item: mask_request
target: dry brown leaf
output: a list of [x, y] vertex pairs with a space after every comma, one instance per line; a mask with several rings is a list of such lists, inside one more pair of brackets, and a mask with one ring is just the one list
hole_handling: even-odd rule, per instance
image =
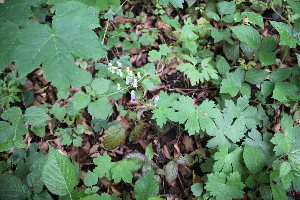
[[167, 158], [171, 160], [171, 156], [168, 148], [167, 145], [164, 145], [163, 148], [163, 153], [165, 156]]
[[185, 135], [184, 135], [183, 139], [183, 143], [187, 151], [193, 151], [194, 149], [193, 144], [194, 146], [194, 142], [189, 136]]
[[174, 146], [174, 159], [178, 159], [181, 155], [180, 149], [178, 143], [175, 143]]

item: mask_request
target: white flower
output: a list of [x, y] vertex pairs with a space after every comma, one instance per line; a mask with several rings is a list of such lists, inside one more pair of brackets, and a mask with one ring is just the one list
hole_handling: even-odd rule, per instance
[[122, 67], [122, 65], [118, 60], [117, 63], [118, 67]]
[[120, 83], [117, 83], [117, 90], [121, 90], [121, 88]]
[[137, 87], [137, 80], [138, 79], [134, 78], [133, 85], [131, 86], [136, 87]]
[[135, 91], [133, 89], [131, 92], [131, 102], [136, 102], [136, 100]]
[[140, 72], [137, 72], [137, 78], [140, 79], [141, 79], [141, 77]]
[[118, 75], [122, 78], [124, 75], [121, 70], [122, 69], [118, 69]]

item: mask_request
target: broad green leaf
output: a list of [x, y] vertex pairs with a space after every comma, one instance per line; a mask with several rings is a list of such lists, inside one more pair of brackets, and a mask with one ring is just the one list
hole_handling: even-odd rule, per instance
[[223, 75], [227, 74], [229, 72], [230, 68], [230, 67], [228, 63], [223, 56], [219, 56], [219, 54], [216, 58], [216, 65], [220, 74]]
[[292, 117], [286, 114], [287, 113], [282, 113], [282, 118], [280, 124], [283, 126], [284, 134], [280, 133], [281, 132], [276, 132], [274, 136], [271, 140], [272, 143], [276, 145], [274, 148], [275, 154], [277, 156], [279, 156], [285, 153], [290, 153], [288, 152], [293, 151], [299, 148], [300, 144], [300, 141], [296, 140], [295, 139], [300, 130], [300, 126], [296, 125], [294, 127], [294, 123]]
[[46, 122], [46, 120], [51, 120], [51, 118], [46, 114], [47, 110], [46, 110], [40, 106], [40, 107], [33, 106], [28, 108], [27, 108], [25, 112], [24, 118], [26, 123], [30, 124], [31, 125], [36, 126], [41, 125], [41, 124]]
[[225, 57], [226, 55], [226, 58], [233, 61], [233, 63], [237, 63], [236, 62], [238, 59], [240, 54], [240, 50], [239, 45], [238, 45], [234, 43], [235, 44], [229, 44], [228, 42], [223, 46], [223, 50]]
[[250, 22], [259, 26], [263, 29], [264, 29], [264, 25], [262, 15], [254, 12], [244, 12], [242, 13], [241, 14], [241, 15], [246, 16]]
[[177, 9], [178, 8], [183, 8], [183, 6], [184, 0], [159, 0], [160, 5], [163, 5], [161, 6], [167, 7], [170, 2], [173, 6], [173, 7]]
[[88, 107], [88, 112], [93, 116], [97, 118], [104, 119], [105, 119], [113, 113], [113, 111], [112, 107], [110, 103], [106, 97], [103, 97], [94, 102], [90, 103]]
[[264, 70], [253, 67], [251, 69], [246, 72], [245, 76], [245, 80], [250, 83], [253, 84], [260, 84], [264, 81], [267, 76], [268, 76], [269, 72], [265, 71]]
[[196, 196], [196, 197], [201, 195], [203, 191], [203, 184], [199, 183], [194, 183], [191, 187], [191, 191], [192, 191], [194, 196]]
[[0, 152], [2, 152], [7, 151], [13, 147], [13, 145], [14, 145], [12, 140], [8, 140], [10, 141], [6, 141], [1, 144], [0, 145]]
[[84, 178], [84, 185], [88, 186], [92, 186], [97, 184], [98, 180], [98, 176], [94, 173], [90, 171], [88, 171]]
[[31, 130], [35, 133], [34, 134], [40, 137], [45, 137], [46, 132], [45, 131], [45, 126], [47, 125], [43, 124], [41, 124], [37, 126], [31, 126]]
[[272, 197], [272, 193], [271, 188], [267, 186], [263, 187], [263, 184], [262, 186], [259, 190], [260, 194], [264, 200], [270, 200], [274, 199]]
[[281, 186], [283, 185], [280, 185], [274, 184], [271, 180], [270, 184], [271, 182], [271, 187], [272, 193], [274, 200], [288, 200], [288, 198], [286, 194], [286, 190]]
[[246, 186], [241, 182], [241, 176], [238, 172], [234, 172], [230, 174], [227, 175], [222, 172], [218, 172], [216, 173], [207, 175], [208, 179], [208, 181], [205, 187], [204, 188], [209, 191], [210, 191], [210, 195], [211, 195], [215, 196], [217, 200], [230, 200], [234, 199], [243, 198], [244, 194], [243, 188]]
[[241, 26], [233, 26], [229, 28], [234, 32], [236, 38], [245, 43], [251, 48], [254, 49], [259, 49], [261, 40], [260, 37], [260, 35], [257, 30], [256, 31], [253, 27], [244, 25], [239, 25]]
[[93, 159], [94, 164], [99, 165], [92, 171], [100, 178], [101, 178], [105, 175], [110, 181], [112, 178], [111, 170], [116, 164], [113, 162], [111, 162], [111, 157], [109, 155], [106, 155], [102, 156], [98, 156], [97, 158]]
[[288, 45], [291, 48], [295, 48], [298, 43], [299, 46], [300, 42], [300, 37], [294, 34], [293, 31], [293, 27], [290, 25], [283, 22], [270, 21], [271, 25], [279, 32], [280, 36], [280, 44], [284, 45]]
[[[9, 21], [5, 21], [1, 20], [0, 23], [0, 53], [1, 51], [0, 58], [0, 70], [1, 70], [5, 69], [8, 65], [14, 61], [14, 55], [13, 53], [17, 44], [18, 44], [18, 39], [20, 31], [20, 30], [17, 24], [13, 24], [17, 21], [13, 21], [14, 23], [13, 23]], [[19, 10], [15, 10], [18, 12], [15, 12], [12, 16], [9, 13], [6, 17], [15, 17], [23, 11]], [[1, 10], [4, 9], [0, 3], [0, 20], [6, 10]], [[10, 4], [10, 6], [13, 6], [13, 1], [9, 1], [4, 4]], [[13, 8], [11, 9], [15, 9], [17, 8]]]
[[262, 66], [266, 66], [274, 64], [276, 60], [276, 57], [274, 53], [272, 52], [260, 50], [259, 53], [259, 60]]
[[289, 102], [291, 97], [296, 96], [297, 96], [300, 88], [295, 85], [295, 84], [287, 82], [280, 82], [275, 84], [275, 88], [274, 89], [272, 98], [273, 98], [281, 102]]
[[287, 79], [291, 74], [291, 68], [279, 68], [277, 69], [271, 73], [270, 78], [269, 78], [271, 82], [275, 83], [283, 81]]
[[29, 199], [31, 194], [31, 192], [29, 189], [21, 180], [14, 176], [9, 174], [1, 174], [0, 177], [0, 193], [1, 199], [10, 200], [17, 200], [15, 199], [22, 200]]
[[178, 175], [178, 164], [174, 161], [170, 161], [165, 167], [166, 179], [170, 185], [171, 184], [176, 180], [176, 179]]
[[22, 110], [18, 107], [12, 107], [10, 108], [4, 112], [1, 116], [2, 118], [8, 121], [12, 121], [16, 120], [21, 117], [22, 113]]
[[156, 107], [152, 112], [153, 112], [153, 114], [152, 119], [156, 119], [157, 125], [159, 125], [161, 127], [166, 123], [167, 119], [169, 119], [173, 121], [178, 121], [177, 116], [176, 114], [175, 116], [175, 111], [172, 107], [171, 109], [170, 107], [174, 101], [178, 99], [179, 94], [173, 93], [170, 95], [169, 96], [166, 92], [162, 91], [159, 96], [159, 98], [160, 98]]
[[118, 146], [123, 142], [124, 142], [125, 138], [126, 138], [125, 131], [122, 124], [117, 124], [119, 125], [114, 125], [110, 126], [107, 130], [105, 130], [104, 146], [108, 149], [112, 149]]
[[223, 172], [226, 174], [232, 173], [232, 172], [236, 171], [243, 174], [244, 168], [242, 164], [242, 148], [240, 147], [236, 148], [235, 150], [230, 153], [228, 151], [228, 146], [223, 146], [221, 147], [220, 147], [219, 151], [215, 153], [213, 157], [216, 162], [214, 163], [213, 170], [215, 172]]
[[109, 88], [110, 82], [112, 81], [102, 78], [97, 78], [93, 79], [93, 80], [91, 84], [92, 87], [95, 92], [100, 95], [105, 93]]
[[129, 41], [128, 40], [124, 40], [122, 43], [122, 50], [129, 50], [133, 48], [133, 44]]
[[263, 38], [261, 42], [261, 49], [264, 51], [272, 51], [276, 49], [277, 45], [276, 41], [275, 40], [272, 36], [267, 36]]
[[153, 146], [152, 148], [152, 143], [150, 143], [147, 147], [145, 153], [145, 157], [146, 161], [149, 161], [153, 159], [154, 155]]
[[264, 97], [270, 96], [269, 95], [273, 92], [275, 85], [269, 81], [264, 81], [261, 85], [261, 91]]
[[75, 175], [73, 166], [70, 160], [66, 156], [59, 153], [55, 150], [49, 145], [49, 155], [48, 160], [43, 169], [42, 174], [42, 178], [44, 183], [50, 192], [54, 194], [64, 196], [62, 195], [70, 194], [73, 190], [77, 183], [76, 178], [75, 180]]
[[234, 2], [230, 2], [224, 1], [219, 3], [218, 2], [217, 8], [218, 6], [218, 10], [220, 14], [220, 15], [233, 14], [235, 12], [236, 8], [236, 4]]
[[194, 41], [200, 37], [192, 31], [194, 30], [191, 29], [191, 26], [188, 25], [184, 25], [182, 29], [178, 39], [183, 42], [187, 42]]
[[83, 69], [75, 66], [73, 55], [84, 58], [92, 58], [96, 60], [100, 58], [105, 57], [106, 53], [103, 46], [99, 43], [96, 34], [91, 30], [99, 26], [98, 13], [95, 8], [87, 6], [81, 3], [73, 1], [64, 3], [61, 3], [52, 8], [53, 13], [55, 9], [55, 15], [52, 22], [52, 28], [45, 24], [38, 24], [27, 27], [21, 31], [20, 41], [22, 44], [18, 46], [15, 53], [16, 67], [21, 76], [25, 76], [43, 63], [44, 75], [48, 81], [52, 81], [54, 85], [61, 89], [68, 89], [70, 85], [74, 85], [74, 87], [80, 87], [87, 84], [91, 81], [91, 74]]
[[77, 0], [75, 1], [81, 2], [89, 6], [92, 6], [98, 9], [98, 11], [108, 10], [110, 6], [115, 6], [116, 8], [120, 7], [120, 0], [100, 0], [102, 1], [96, 0]]
[[264, 159], [265, 159], [262, 153], [254, 147], [249, 145], [245, 145], [244, 149], [243, 154], [244, 161], [246, 165], [250, 172], [254, 174], [257, 173], [261, 172], [263, 167], [265, 166], [265, 162]]
[[294, 164], [297, 168], [300, 168], [300, 159], [299, 161], [300, 153], [300, 149], [298, 149], [300, 148], [296, 149], [292, 151], [289, 152], [288, 155], [289, 162]]
[[289, 173], [290, 173], [291, 169], [291, 164], [288, 162], [283, 162], [280, 166], [280, 177], [285, 176]]
[[59, 107], [61, 106], [57, 103], [56, 103], [52, 105], [54, 106], [49, 110], [49, 113], [53, 114], [57, 120], [58, 119], [61, 123], [62, 122], [66, 114], [66, 108], [65, 106]]
[[79, 91], [75, 93], [72, 99], [72, 105], [75, 111], [76, 109], [77, 113], [79, 110], [84, 108], [88, 106], [91, 100], [90, 95], [83, 93], [85, 92]]
[[125, 159], [121, 160], [118, 164], [111, 168], [112, 178], [113, 178], [115, 183], [120, 182], [122, 178], [122, 180], [127, 183], [132, 183], [132, 179], [133, 175], [132, 175], [131, 171], [135, 169], [135, 163], [132, 161]]
[[159, 187], [158, 183], [154, 177], [154, 173], [153, 171], [149, 171], [143, 176], [139, 179], [137, 180], [134, 186], [134, 190], [135, 198], [141, 200], [147, 200], [151, 197], [153, 197], [157, 196], [159, 191]]

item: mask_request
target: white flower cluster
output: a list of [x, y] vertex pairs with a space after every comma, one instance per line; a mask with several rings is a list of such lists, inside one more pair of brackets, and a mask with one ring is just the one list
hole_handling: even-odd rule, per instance
[[[117, 63], [118, 67], [113, 66], [110, 62], [108, 65], [109, 67], [108, 69], [112, 74], [116, 73], [118, 75], [122, 78], [125, 78], [126, 80], [126, 84], [129, 86], [137, 88], [138, 86], [138, 81], [142, 78], [140, 74], [140, 72], [137, 72], [136, 76], [131, 69], [130, 71], [129, 67], [126, 68], [126, 77], [124, 74], [124, 70], [121, 69], [122, 65], [118, 60]], [[121, 90], [121, 87], [119, 83], [117, 85], [117, 89], [120, 90]]]

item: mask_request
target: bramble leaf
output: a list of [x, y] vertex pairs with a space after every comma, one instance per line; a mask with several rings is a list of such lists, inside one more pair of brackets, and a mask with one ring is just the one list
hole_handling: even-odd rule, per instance
[[44, 166], [42, 172], [42, 178], [44, 183], [49, 190], [50, 191], [54, 194], [63, 196], [72, 192], [77, 183], [75, 176], [73, 164], [71, 162], [66, 156], [59, 153], [55, 150], [49, 145], [50, 152], [49, 155], [47, 163]]
[[293, 27], [290, 25], [283, 22], [270, 21], [271, 25], [279, 32], [280, 36], [280, 44], [285, 45], [291, 46], [289, 47], [291, 48], [295, 48], [298, 43], [299, 46], [300, 42], [300, 37], [294, 34], [293, 31]]
[[1, 181], [0, 182], [0, 195], [2, 199], [26, 199], [30, 198], [31, 192], [30, 190], [21, 180], [14, 176], [9, 174], [1, 174], [0, 177]]
[[45, 109], [42, 107], [33, 106], [28, 108], [27, 108], [25, 112], [24, 118], [26, 123], [31, 124], [29, 125], [37, 126], [45, 122], [47, 121], [45, 120], [51, 120], [51, 118], [46, 114], [47, 110], [47, 108]]
[[211, 195], [215, 196], [217, 200], [228, 200], [240, 198], [243, 198], [243, 193], [244, 195], [243, 189], [245, 186], [241, 181], [241, 176], [238, 172], [234, 172], [227, 175], [222, 172], [217, 172], [213, 174], [208, 174], [208, 181], [205, 187], [204, 188], [209, 191]]
[[139, 179], [137, 180], [134, 186], [134, 190], [135, 198], [143, 200], [141, 199], [147, 200], [151, 197], [153, 197], [157, 196], [159, 191], [159, 187], [158, 183], [154, 177], [154, 173], [153, 171], [149, 171], [143, 176]]
[[242, 25], [238, 25], [240, 26], [233, 26], [229, 28], [234, 32], [236, 38], [245, 43], [251, 48], [254, 49], [259, 49], [261, 41], [260, 36], [260, 35], [257, 30], [250, 26]]
[[65, 3], [60, 3], [51, 9], [57, 14], [53, 17], [52, 28], [45, 24], [38, 24], [27, 27], [21, 31], [20, 41], [22, 44], [17, 47], [15, 53], [16, 67], [21, 76], [25, 76], [39, 66], [43, 62], [44, 75], [48, 81], [52, 81], [54, 85], [61, 89], [67, 89], [71, 84], [75, 87], [80, 87], [87, 84], [91, 81], [91, 74], [84, 69], [76, 67], [72, 54], [79, 57], [86, 58], [92, 58], [96, 60], [100, 58], [105, 57], [106, 53], [103, 46], [98, 42], [98, 38], [91, 29], [99, 27], [98, 14], [96, 9], [92, 7], [88, 7], [80, 2], [70, 1]]
[[22, 110], [18, 107], [12, 107], [10, 108], [4, 112], [1, 116], [2, 118], [8, 121], [12, 121], [16, 120], [21, 117], [22, 113]]

